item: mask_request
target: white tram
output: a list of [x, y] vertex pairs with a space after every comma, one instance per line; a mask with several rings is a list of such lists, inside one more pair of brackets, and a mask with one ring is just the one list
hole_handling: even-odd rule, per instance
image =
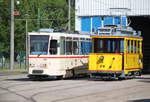
[[88, 55], [91, 51], [92, 49], [92, 45], [91, 40], [89, 35], [74, 34], [70, 34], [64, 33], [39, 31], [40, 32], [32, 32], [28, 33], [29, 41], [29, 66], [28, 77], [31, 78], [64, 78], [73, 77], [74, 75], [85, 74], [87, 73]]

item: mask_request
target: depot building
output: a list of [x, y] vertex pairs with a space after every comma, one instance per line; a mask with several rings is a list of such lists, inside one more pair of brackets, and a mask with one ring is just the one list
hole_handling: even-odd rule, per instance
[[143, 39], [143, 44], [144, 68], [143, 72], [145, 73], [150, 72], [150, 36], [149, 38], [150, 32], [150, 0], [75, 0], [75, 30], [81, 32], [85, 32], [90, 34], [93, 33], [97, 33], [97, 30], [98, 28], [108, 24], [127, 25], [131, 26], [134, 30], [139, 31], [141, 31], [142, 36], [144, 40]]

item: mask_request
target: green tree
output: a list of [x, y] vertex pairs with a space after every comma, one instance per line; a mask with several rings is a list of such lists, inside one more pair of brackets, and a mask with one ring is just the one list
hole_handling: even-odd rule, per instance
[[[15, 15], [15, 52], [17, 52], [20, 50], [25, 50], [25, 35], [26, 37], [25, 30], [25, 20], [23, 19], [28, 19], [28, 31], [35, 31], [39, 29], [40, 28], [46, 28], [65, 29], [65, 30], [67, 29], [68, 17], [68, 2], [67, 0], [15, 0], [15, 9], [15, 10], [20, 12], [20, 15]], [[0, 54], [1, 52], [6, 54], [9, 55], [10, 41], [9, 43], [10, 35], [10, 1], [12, 0], [3, 0], [0, 4], [0, 45]], [[70, 0], [72, 1], [72, 17], [71, 15], [72, 21], [72, 28], [71, 28], [73, 31], [74, 27], [74, 0]], [[16, 2], [19, 1], [20, 1], [20, 4], [17, 4]], [[21, 19], [23, 20], [20, 20]], [[40, 20], [37, 20], [38, 19]]]
[[10, 12], [9, 8], [9, 4], [8, 0], [4, 1], [1, 1], [0, 6], [0, 13], [1, 11], [0, 16], [0, 53], [6, 53], [4, 54], [9, 53], [9, 37], [10, 39], [9, 34], [9, 28], [10, 30], [9, 26], [9, 22], [10, 16], [9, 17]]

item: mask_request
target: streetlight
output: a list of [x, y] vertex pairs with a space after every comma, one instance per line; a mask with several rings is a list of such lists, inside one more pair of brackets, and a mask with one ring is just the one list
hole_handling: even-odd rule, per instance
[[20, 3], [20, 1], [16, 1], [17, 5], [21, 4]]

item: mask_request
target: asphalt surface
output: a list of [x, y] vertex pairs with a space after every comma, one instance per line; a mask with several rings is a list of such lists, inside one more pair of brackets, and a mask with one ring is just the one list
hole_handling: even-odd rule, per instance
[[27, 78], [27, 74], [20, 72], [22, 73], [10, 74], [0, 74], [0, 102], [150, 102], [150, 75], [142, 75], [142, 76], [135, 79], [131, 79], [119, 81], [109, 81], [97, 80], [86, 78], [81, 78], [62, 80], [42, 80], [34, 81]]
[[0, 76], [14, 75], [21, 74], [27, 74], [29, 72], [25, 69], [15, 69], [11, 70], [0, 70]]

